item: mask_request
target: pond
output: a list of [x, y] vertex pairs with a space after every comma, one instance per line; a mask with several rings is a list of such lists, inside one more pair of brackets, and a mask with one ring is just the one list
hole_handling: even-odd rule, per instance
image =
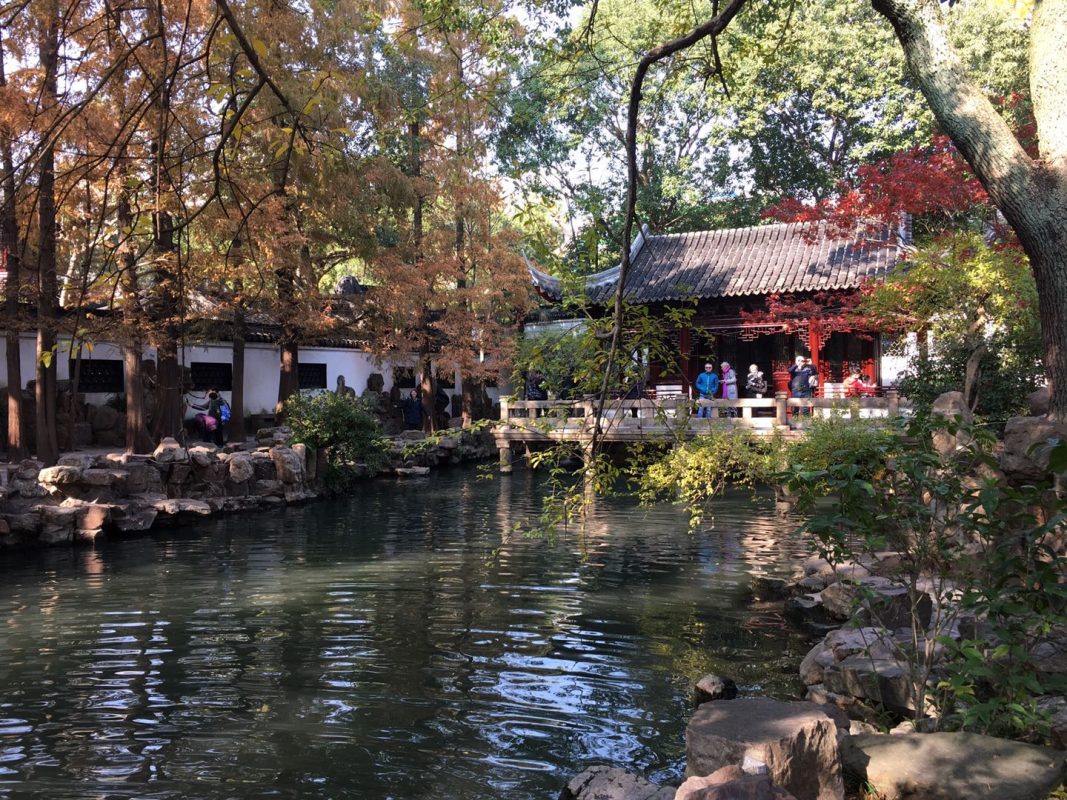
[[732, 676], [746, 693], [793, 697], [801, 690], [795, 672], [809, 641], [784, 621], [778, 606], [753, 602], [747, 587], [751, 573], [786, 575], [805, 546], [773, 512], [773, 501], [738, 494], [716, 505], [714, 526], [690, 533], [683, 513], [667, 504], [644, 510], [623, 498], [600, 503], [585, 533], [565, 532], [551, 539], [526, 537], [516, 529], [536, 515], [543, 478], [526, 471], [487, 481], [474, 469], [458, 469], [415, 480], [367, 482], [345, 498], [282, 511], [221, 518], [198, 526], [86, 549], [3, 554], [0, 593], [0, 797], [95, 798], [494, 798], [554, 800], [566, 778], [594, 763], [625, 765], [662, 782], [679, 780], [692, 681], [707, 671]]

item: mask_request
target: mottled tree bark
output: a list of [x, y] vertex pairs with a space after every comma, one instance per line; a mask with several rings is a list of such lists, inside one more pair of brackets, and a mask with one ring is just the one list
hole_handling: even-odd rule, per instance
[[237, 311], [232, 330], [232, 366], [231, 413], [228, 435], [231, 441], [243, 441], [245, 437], [244, 398], [245, 352], [245, 327], [244, 318], [241, 312]]
[[890, 21], [904, 50], [909, 67], [944, 132], [952, 139], [1016, 234], [1031, 263], [1038, 293], [1044, 363], [1051, 390], [1049, 417], [1067, 420], [1067, 43], [1067, 0], [1036, 0], [1031, 28], [1030, 52], [1031, 90], [1040, 146], [1038, 159], [1028, 156], [1008, 126], [966, 70], [950, 42], [938, 0], [873, 0], [873, 7]]
[[[57, 413], [57, 376], [58, 354], [56, 347], [58, 322], [57, 293], [55, 171], [55, 142], [50, 137], [42, 147], [38, 175], [38, 324], [36, 378], [36, 457], [46, 465], [53, 465], [58, 461]], [[42, 30], [39, 44], [40, 62], [43, 71], [42, 105], [53, 108], [57, 101], [57, 81], [60, 14], [58, 4], [53, 1], [50, 5], [48, 17]]]
[[[7, 130], [0, 132], [0, 155], [3, 172], [0, 188], [3, 193], [3, 201], [0, 209], [0, 246], [6, 254], [5, 325], [7, 380], [7, 415], [6, 446], [8, 459], [14, 461], [25, 457], [26, 450], [22, 432], [22, 379], [20, 345], [19, 303], [21, 287], [21, 260], [18, 225], [16, 211], [16, 191], [11, 139]], [[0, 88], [7, 86], [4, 64], [4, 47], [0, 38]]]

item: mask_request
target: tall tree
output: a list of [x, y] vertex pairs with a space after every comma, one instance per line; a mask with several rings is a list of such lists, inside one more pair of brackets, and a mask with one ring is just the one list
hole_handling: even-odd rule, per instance
[[[38, 163], [38, 210], [37, 317], [36, 416], [36, 454], [38, 459], [47, 465], [55, 464], [59, 454], [57, 427], [57, 376], [58, 354], [57, 348], [58, 310], [55, 173], [55, 137], [51, 131], [45, 131]], [[59, 34], [62, 21], [59, 0], [49, 0], [45, 4], [39, 30], [39, 61], [42, 69], [41, 102], [44, 109], [58, 112]]]
[[[16, 460], [26, 456], [22, 428], [23, 418], [21, 355], [20, 351], [21, 315], [20, 303], [22, 286], [21, 263], [21, 247], [17, 214], [16, 185], [12, 144], [15, 135], [5, 123], [0, 128], [0, 163], [3, 171], [0, 187], [3, 197], [0, 207], [0, 249], [7, 272], [4, 309], [6, 318], [5, 334], [7, 379], [7, 428], [6, 432], [7, 455], [10, 460]], [[0, 30], [0, 93], [6, 94], [7, 84], [5, 64], [6, 57]]]
[[1049, 417], [1067, 421], [1067, 46], [1067, 0], [1035, 0], [1030, 31], [1030, 86], [1039, 148], [1037, 156], [1030, 156], [963, 63], [949, 37], [944, 14], [937, 0], [873, 0], [873, 6], [891, 22], [904, 51], [909, 67], [943, 131], [952, 139], [1016, 234], [1030, 260], [1038, 295], [1044, 359], [1051, 390]]

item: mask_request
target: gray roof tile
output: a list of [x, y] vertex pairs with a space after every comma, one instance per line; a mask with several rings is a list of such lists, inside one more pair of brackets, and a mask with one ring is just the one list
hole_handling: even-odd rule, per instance
[[[798, 292], [858, 288], [865, 280], [882, 279], [895, 268], [901, 249], [896, 232], [888, 227], [850, 241], [830, 237], [822, 223], [784, 223], [745, 228], [651, 236], [646, 230], [636, 242], [626, 295], [631, 302], [647, 303], [698, 298], [740, 297], [778, 292]], [[614, 297], [618, 276], [618, 266], [586, 281], [591, 301], [605, 304]], [[530, 266], [534, 286], [550, 297], [560, 297], [560, 281]]]

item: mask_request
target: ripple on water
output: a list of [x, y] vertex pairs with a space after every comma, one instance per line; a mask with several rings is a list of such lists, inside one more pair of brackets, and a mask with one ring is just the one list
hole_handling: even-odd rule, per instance
[[586, 530], [542, 541], [513, 535], [513, 528], [536, 513], [537, 476], [519, 474], [495, 483], [458, 470], [413, 483], [368, 483], [347, 499], [279, 512], [209, 521], [198, 530], [8, 560], [0, 593], [0, 797], [86, 798], [358, 797], [373, 800], [421, 797], [429, 779], [436, 795], [457, 798], [551, 798], [567, 776], [596, 761], [629, 765], [661, 780], [678, 779], [690, 680], [706, 670], [730, 673], [745, 688], [787, 695], [794, 686], [780, 665], [800, 659], [804, 644], [773, 607], [752, 605], [746, 591], [750, 573], [785, 573], [802, 546], [774, 518], [770, 503], [741, 498], [716, 508], [715, 527], [691, 533], [676, 508], [640, 510], [621, 500], [600, 504]]

